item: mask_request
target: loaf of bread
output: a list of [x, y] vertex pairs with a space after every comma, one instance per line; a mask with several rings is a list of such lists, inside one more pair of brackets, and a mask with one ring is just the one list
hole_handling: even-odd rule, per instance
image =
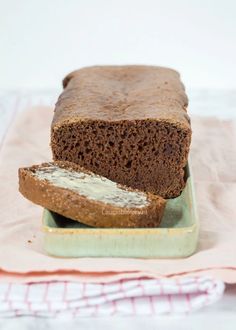
[[57, 103], [51, 129], [51, 144], [54, 160], [70, 161], [78, 164], [90, 170], [111, 180], [130, 187], [157, 194], [165, 198], [178, 197], [185, 185], [185, 168], [188, 156], [191, 138], [190, 120], [186, 110], [188, 102], [183, 85], [177, 72], [168, 68], [149, 66], [96, 66], [81, 69], [70, 74], [63, 81], [64, 90]]
[[95, 174], [73, 163], [60, 162], [45, 163], [25, 168], [19, 169], [19, 190], [25, 197], [31, 201], [68, 218], [81, 222], [90, 226], [101, 227], [157, 227], [160, 223], [163, 213], [165, 205], [165, 200], [161, 197], [122, 186], [106, 178]]

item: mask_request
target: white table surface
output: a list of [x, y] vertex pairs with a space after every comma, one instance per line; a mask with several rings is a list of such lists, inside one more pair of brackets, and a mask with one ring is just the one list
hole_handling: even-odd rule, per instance
[[[61, 320], [25, 317], [14, 319], [0, 319], [0, 329], [8, 330], [39, 329], [49, 329], [64, 330], [67, 326], [70, 330], [79, 329], [92, 329], [90, 330], [110, 329], [114, 330], [119, 329], [143, 329], [148, 328], [148, 330], [157, 329], [179, 329], [188, 330], [195, 329], [234, 330], [236, 329], [236, 285], [227, 285], [225, 293], [222, 299], [218, 302], [214, 304], [189, 315], [181, 316], [143, 317], [117, 317], [93, 318], [84, 318], [73, 320]], [[230, 90], [194, 90], [188, 92], [190, 99], [190, 104], [189, 108], [191, 115], [212, 116], [216, 116], [225, 119], [236, 119], [236, 91]], [[55, 95], [58, 93], [54, 90], [51, 94]]]

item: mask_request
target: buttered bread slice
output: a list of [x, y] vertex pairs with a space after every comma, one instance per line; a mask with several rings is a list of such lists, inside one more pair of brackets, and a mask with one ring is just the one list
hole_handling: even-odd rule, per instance
[[64, 216], [91, 226], [98, 227], [156, 227], [160, 224], [166, 202], [162, 197], [123, 186], [85, 169], [80, 166], [73, 163], [61, 161], [52, 162], [19, 169], [19, 189], [23, 196], [35, 203]]

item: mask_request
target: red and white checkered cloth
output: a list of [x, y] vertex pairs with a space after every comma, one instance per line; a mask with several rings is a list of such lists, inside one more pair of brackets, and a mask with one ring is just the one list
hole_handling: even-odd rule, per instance
[[73, 282], [52, 282], [20, 284], [0, 284], [0, 317], [11, 317], [27, 315], [46, 317], [77, 317], [122, 315], [126, 316], [131, 315], [154, 315], [171, 314], [188, 313], [217, 301], [222, 295], [224, 291], [224, 285], [222, 281], [212, 279], [208, 277], [188, 278], [187, 277], [179, 280], [167, 279], [137, 279], [113, 282], [114, 283], [102, 284], [81, 283]]
[[[224, 282], [207, 277], [190, 278], [186, 277], [180, 280], [168, 279], [132, 279], [103, 284], [82, 283], [74, 282], [53, 282], [18, 284], [11, 283], [5, 284], [0, 284], [0, 317], [12, 317], [24, 315], [29, 315], [51, 317], [56, 317], [64, 316], [68, 317], [85, 316], [128, 315], [159, 315], [169, 313], [187, 313], [217, 301], [223, 295], [224, 289]], [[16, 114], [33, 105], [44, 105], [53, 106], [57, 93], [12, 93], [4, 94], [3, 92], [0, 96], [0, 149], [8, 129]]]

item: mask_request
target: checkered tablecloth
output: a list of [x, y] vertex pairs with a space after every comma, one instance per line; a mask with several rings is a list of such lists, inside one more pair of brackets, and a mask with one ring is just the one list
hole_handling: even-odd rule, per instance
[[25, 315], [29, 315], [49, 317], [70, 316], [68, 317], [87, 316], [130, 315], [152, 315], [188, 313], [210, 304], [216, 301], [222, 296], [224, 289], [223, 283], [207, 277], [201, 277], [197, 278], [184, 278], [180, 280], [160, 279], [138, 279], [113, 282], [108, 284], [100, 284], [69, 282], [51, 282], [19, 284], [9, 283], [0, 285], [0, 316], [12, 317]]

